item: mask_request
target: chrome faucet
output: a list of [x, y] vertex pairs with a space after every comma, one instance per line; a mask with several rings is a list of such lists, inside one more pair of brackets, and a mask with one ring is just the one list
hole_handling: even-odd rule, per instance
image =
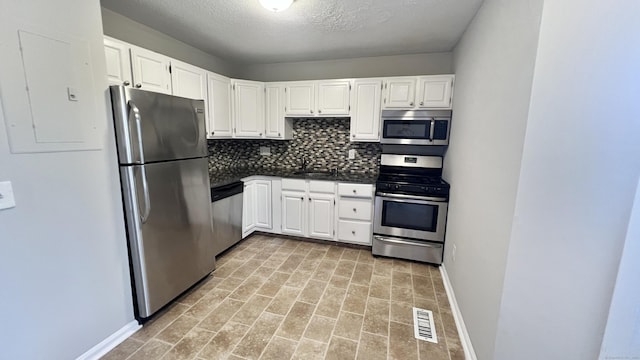
[[308, 164], [305, 156], [302, 156], [301, 163], [301, 167], [300, 169], [304, 171], [307, 168]]

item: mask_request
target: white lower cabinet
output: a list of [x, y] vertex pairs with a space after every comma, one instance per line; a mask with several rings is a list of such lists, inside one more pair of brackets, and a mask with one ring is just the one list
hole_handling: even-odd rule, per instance
[[335, 195], [331, 194], [325, 194], [309, 193], [309, 227], [308, 236], [314, 238], [333, 240], [335, 235], [334, 227], [335, 219], [334, 215], [335, 201]]
[[338, 183], [338, 193], [340, 196], [338, 200], [338, 241], [353, 243], [364, 245], [372, 245], [373, 198], [374, 191], [373, 185], [365, 184]]
[[259, 180], [249, 180], [244, 182], [243, 203], [243, 215], [242, 228], [243, 238], [249, 235], [254, 231], [271, 231], [273, 228], [272, 203], [272, 187], [271, 180], [257, 179]]
[[283, 234], [298, 236], [305, 236], [306, 204], [306, 196], [305, 192], [284, 190], [284, 187], [282, 193], [282, 226], [281, 230]]

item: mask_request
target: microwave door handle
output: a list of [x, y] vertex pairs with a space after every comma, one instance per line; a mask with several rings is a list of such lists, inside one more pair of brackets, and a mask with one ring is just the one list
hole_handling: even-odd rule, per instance
[[434, 139], [434, 135], [435, 127], [436, 120], [435, 119], [431, 119], [430, 122], [431, 123], [430, 130], [429, 140], [431, 143]]

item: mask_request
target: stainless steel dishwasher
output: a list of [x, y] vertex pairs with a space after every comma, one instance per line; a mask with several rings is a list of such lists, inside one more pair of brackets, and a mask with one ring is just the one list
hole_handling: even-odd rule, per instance
[[242, 239], [242, 217], [243, 195], [243, 183], [239, 181], [227, 185], [211, 188], [211, 197], [212, 201], [211, 205], [212, 221], [215, 246], [214, 249], [216, 256], [235, 244]]

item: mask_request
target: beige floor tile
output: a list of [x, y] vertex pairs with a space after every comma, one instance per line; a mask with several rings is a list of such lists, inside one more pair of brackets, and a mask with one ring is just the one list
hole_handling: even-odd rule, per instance
[[213, 337], [215, 333], [213, 332], [198, 328], [194, 328], [185, 335], [161, 360], [186, 360], [193, 359], [200, 351]]
[[333, 260], [328, 260], [326, 259], [321, 261], [317, 268], [312, 276], [313, 279], [323, 281], [328, 281], [330, 280], [337, 265], [337, 261]]
[[280, 289], [286, 282], [290, 276], [289, 274], [278, 272], [274, 272], [256, 293], [262, 295], [270, 297], [274, 297]]
[[389, 319], [389, 301], [372, 298], [369, 298], [366, 308], [363, 325], [363, 331], [365, 331], [374, 334], [386, 336], [388, 335]]
[[400, 287], [396, 286], [392, 286], [391, 289], [391, 300], [394, 301], [413, 303], [413, 290], [410, 288]]
[[387, 359], [387, 352], [388, 338], [383, 336], [376, 335], [363, 332], [360, 339], [358, 348], [357, 359], [360, 360], [383, 360]]
[[433, 284], [429, 275], [429, 277], [414, 275], [412, 277], [413, 284], [413, 288], [414, 296], [418, 297], [431, 299], [435, 299], [435, 294]]
[[356, 264], [354, 261], [341, 259], [338, 263], [336, 268], [334, 272], [334, 275], [350, 278], [351, 278], [354, 269]]
[[410, 273], [406, 273], [395, 271], [395, 268], [392, 274], [392, 286], [398, 287], [402, 287], [411, 289], [413, 285], [412, 282], [412, 277]]
[[368, 286], [370, 285], [373, 268], [372, 264], [357, 263], [351, 281], [355, 284], [363, 285]]
[[386, 300], [390, 300], [391, 288], [391, 279], [388, 277], [379, 276], [373, 275], [371, 278], [371, 282], [370, 287], [369, 296]]
[[128, 357], [145, 344], [143, 341], [132, 339], [134, 338], [128, 338], [121, 343], [100, 359], [103, 360], [122, 360]]
[[358, 259], [360, 250], [359, 249], [349, 248], [345, 248], [342, 255], [341, 259], [346, 260], [350, 260], [355, 262]]
[[311, 276], [312, 273], [309, 272], [295, 271], [289, 278], [286, 282], [285, 285], [291, 287], [300, 288], [304, 288], [309, 280]]
[[364, 314], [366, 302], [368, 296], [369, 288], [366, 286], [351, 284], [348, 289], [343, 305], [342, 310], [360, 314]]
[[355, 359], [356, 355], [357, 347], [357, 342], [337, 337], [333, 337], [328, 347], [325, 359], [330, 360], [344, 360]]
[[198, 319], [202, 319], [205, 317], [227, 297], [231, 292], [227, 290], [221, 289], [213, 289], [188, 310], [185, 313], [185, 315]]
[[334, 328], [336, 321], [337, 320], [321, 316], [315, 315], [311, 319], [303, 336], [306, 338], [314, 340], [325, 343], [328, 343]]
[[412, 262], [411, 265], [411, 270], [412, 274], [421, 276], [425, 276], [430, 277], [430, 272], [429, 268], [433, 266], [432, 265], [416, 262]]
[[329, 283], [330, 286], [345, 289], [345, 291], [348, 287], [350, 283], [350, 278], [337, 275], [333, 275], [330, 280]]
[[390, 321], [394, 321], [400, 323], [413, 325], [413, 305], [409, 303], [390, 301]]
[[234, 278], [229, 277], [220, 282], [217, 286], [217, 288], [218, 288], [230, 291], [230, 292], [235, 290], [238, 286], [243, 283], [244, 279]]
[[255, 295], [249, 299], [231, 319], [231, 321], [251, 326], [255, 321], [261, 314], [264, 310], [271, 302], [272, 298], [267, 297], [258, 295]]
[[325, 358], [325, 354], [328, 344], [326, 344], [306, 339], [301, 339], [295, 352], [292, 359], [297, 360], [320, 360]]
[[242, 301], [246, 301], [262, 286], [265, 281], [265, 279], [258, 276], [251, 276], [244, 281], [236, 290], [229, 295], [229, 297], [238, 300]]
[[298, 299], [300, 301], [306, 302], [312, 304], [317, 304], [323, 294], [324, 290], [328, 283], [314, 280], [310, 280], [302, 291]]
[[262, 360], [286, 360], [290, 359], [293, 355], [295, 351], [297, 346], [297, 342], [275, 336], [274, 336], [267, 346], [260, 358]]
[[341, 307], [343, 301], [346, 294], [346, 290], [344, 289], [329, 286], [325, 291], [316, 309], [315, 313], [324, 316], [334, 318], [334, 319], [338, 317]]
[[228, 276], [245, 279], [250, 276], [262, 265], [262, 261], [252, 259], [247, 261]]
[[297, 271], [312, 272], [314, 272], [320, 263], [321, 259], [316, 257], [314, 258], [309, 255], [307, 255], [307, 256], [302, 263], [298, 266]]
[[298, 288], [294, 288], [283, 286], [280, 290], [276, 295], [270, 305], [267, 307], [266, 311], [276, 314], [282, 315], [286, 315], [296, 300], [301, 290]]
[[159, 359], [168, 351], [170, 350], [172, 346], [168, 344], [161, 341], [155, 339], [151, 339], [129, 357], [130, 360], [138, 360]]
[[373, 274], [378, 276], [391, 277], [393, 267], [393, 263], [392, 260], [388, 259], [380, 258], [376, 258], [374, 263], [374, 267]]
[[315, 306], [310, 304], [304, 303], [299, 301], [294, 303], [291, 309], [279, 329], [276, 335], [293, 340], [299, 340], [303, 333], [312, 316]]
[[360, 263], [366, 263], [372, 265], [374, 264], [375, 260], [375, 259], [371, 253], [370, 251], [365, 251], [361, 250], [357, 261]]
[[157, 339], [173, 344], [175, 344], [197, 324], [200, 320], [195, 318], [183, 315], [178, 318], [155, 337]]
[[432, 299], [420, 298], [415, 298], [414, 301], [414, 306], [418, 308], [423, 309], [435, 311], [439, 311], [439, 308], [436, 301]]
[[166, 310], [164, 310], [158, 314], [151, 320], [146, 323], [142, 328], [132, 335], [132, 338], [137, 340], [146, 341], [150, 339], [159, 333], [179, 316], [183, 314], [189, 307], [179, 303], [175, 303]]
[[[208, 293], [212, 289], [198, 287], [188, 292], [177, 299], [177, 302], [189, 306], [193, 305]], [[222, 280], [222, 278], [217, 278], [216, 287]]]
[[293, 273], [300, 264], [304, 259], [306, 255], [296, 254], [294, 253], [288, 257], [278, 269], [277, 271], [288, 273]]
[[355, 314], [347, 312], [341, 312], [335, 326], [334, 331], [334, 335], [357, 341], [359, 338], [362, 326], [363, 320], [363, 315]]
[[213, 331], [217, 331], [228, 321], [232, 318], [235, 314], [244, 304], [244, 302], [233, 299], [227, 298], [206, 317], [202, 321], [198, 326], [207, 330]]
[[411, 262], [406, 260], [394, 259], [393, 260], [393, 271], [396, 272], [411, 273]]
[[414, 329], [412, 325], [390, 322], [389, 347], [389, 357], [396, 359], [417, 359], [418, 355], [417, 345], [417, 341], [414, 336]]
[[215, 277], [220, 278], [226, 278], [234, 272], [240, 267], [244, 264], [245, 261], [238, 260], [234, 259], [227, 261], [223, 266], [217, 267], [213, 274], [214, 274]]
[[198, 356], [210, 360], [226, 359], [228, 355], [235, 347], [249, 330], [249, 326], [244, 325], [232, 322], [225, 324], [212, 339], [202, 350]]
[[234, 354], [249, 359], [258, 359], [280, 324], [283, 318], [282, 316], [264, 312], [259, 318], [232, 352]]
[[325, 256], [325, 259], [339, 260], [341, 258], [343, 251], [344, 253], [344, 248], [337, 246], [330, 246]]
[[276, 268], [274, 267], [261, 266], [251, 275], [261, 277], [267, 280], [276, 270]]

